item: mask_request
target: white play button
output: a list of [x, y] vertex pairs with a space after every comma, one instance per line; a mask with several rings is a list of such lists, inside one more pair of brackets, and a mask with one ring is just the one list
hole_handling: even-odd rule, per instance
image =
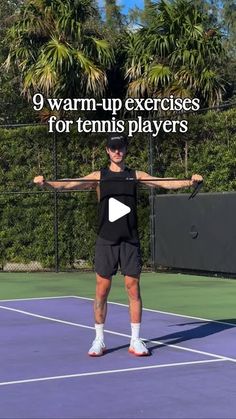
[[112, 222], [116, 221], [117, 220], [122, 217], [131, 212], [131, 208], [126, 205], [122, 203], [114, 198], [109, 198], [108, 215], [109, 221]]

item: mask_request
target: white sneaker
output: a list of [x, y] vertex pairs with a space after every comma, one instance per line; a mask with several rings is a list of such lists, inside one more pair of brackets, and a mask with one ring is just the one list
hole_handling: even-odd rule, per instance
[[99, 339], [100, 338], [95, 338], [95, 339], [92, 344], [91, 348], [89, 350], [88, 355], [91, 356], [95, 357], [102, 356], [106, 349], [103, 340]]
[[147, 356], [151, 354], [146, 346], [146, 344], [139, 338], [135, 338], [137, 339], [131, 339], [130, 345], [128, 351], [133, 354], [137, 356]]

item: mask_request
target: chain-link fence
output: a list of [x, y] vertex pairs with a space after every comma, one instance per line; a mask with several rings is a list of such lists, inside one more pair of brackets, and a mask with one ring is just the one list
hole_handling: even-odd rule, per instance
[[[93, 264], [97, 219], [97, 199], [95, 191], [61, 192], [38, 189], [32, 182], [35, 175], [43, 174], [46, 179], [71, 178], [82, 176], [106, 166], [108, 161], [104, 146], [106, 136], [96, 134], [82, 135], [72, 131], [68, 134], [49, 134], [47, 125], [9, 125], [0, 127], [0, 265], [1, 271], [20, 270], [59, 270], [91, 269]], [[224, 107], [188, 115], [171, 115], [172, 121], [179, 118], [188, 120], [188, 129], [187, 133], [173, 132], [167, 133], [162, 131], [154, 138], [151, 133], [138, 133], [130, 141], [127, 164], [131, 168], [146, 171], [156, 176], [177, 177], [188, 177], [193, 173], [201, 173], [204, 177], [204, 191], [210, 192], [219, 191], [236, 191], [236, 109], [233, 105], [225, 109]], [[159, 192], [155, 189], [147, 190], [140, 189], [138, 193], [138, 209], [139, 227], [144, 263], [147, 268], [153, 267], [154, 261], [156, 234], [154, 220], [155, 210], [154, 197]]]
[[[0, 270], [5, 271], [51, 271], [85, 270], [93, 268], [94, 250], [97, 227], [97, 204], [94, 192], [49, 192], [45, 191], [39, 192], [13, 192], [0, 192], [0, 220], [1, 224], [0, 261]], [[143, 249], [145, 266], [147, 269], [150, 265], [149, 246], [149, 201], [147, 192], [139, 193], [138, 208], [140, 230], [140, 237]]]
[[[46, 126], [22, 126], [8, 126], [1, 129], [0, 158], [1, 181], [0, 190], [0, 270], [5, 271], [45, 271], [80, 270], [93, 269], [94, 251], [97, 229], [97, 221], [98, 209], [96, 192], [91, 190], [83, 191], [70, 191], [42, 190], [33, 184], [34, 175], [43, 174], [47, 179], [70, 178], [79, 177], [106, 165], [108, 161], [104, 148], [104, 138], [90, 137], [85, 144], [75, 133], [70, 137], [63, 135], [48, 134]], [[143, 249], [143, 258], [146, 269], [151, 266], [149, 243], [150, 228], [149, 221], [149, 191], [143, 190], [138, 192], [138, 215], [140, 223], [140, 237]], [[143, 154], [142, 158], [146, 170], [148, 151], [145, 140], [140, 148]], [[131, 153], [130, 157], [131, 163], [136, 163], [138, 156], [134, 158]]]

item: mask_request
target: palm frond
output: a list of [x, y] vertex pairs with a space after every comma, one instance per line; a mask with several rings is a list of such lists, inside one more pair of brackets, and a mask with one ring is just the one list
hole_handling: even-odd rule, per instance
[[138, 97], [142, 97], [150, 94], [150, 87], [148, 84], [147, 78], [145, 77], [143, 77], [129, 83], [128, 86], [127, 93], [127, 97], [134, 97], [134, 98]]
[[99, 97], [104, 91], [107, 81], [106, 74], [87, 57], [85, 55], [82, 51], [77, 51], [75, 56], [78, 65], [81, 70], [81, 77], [83, 81], [83, 86], [86, 93], [90, 93], [98, 91], [97, 92]]
[[23, 94], [25, 94], [30, 98], [32, 90], [36, 91], [38, 90], [43, 92], [47, 96], [54, 91], [58, 78], [54, 68], [53, 69], [52, 65], [45, 62], [39, 62], [30, 68], [27, 73], [24, 79], [23, 90]]
[[172, 72], [170, 67], [169, 66], [165, 66], [161, 64], [155, 64], [150, 67], [147, 77], [151, 85], [156, 89], [164, 88], [169, 85], [172, 79]]
[[72, 51], [70, 46], [71, 45], [60, 42], [57, 38], [51, 38], [51, 39], [44, 47], [41, 52], [42, 56], [44, 56], [46, 61], [52, 65], [55, 69], [57, 69], [61, 70], [62, 68], [66, 70], [72, 63], [73, 58], [72, 57]]

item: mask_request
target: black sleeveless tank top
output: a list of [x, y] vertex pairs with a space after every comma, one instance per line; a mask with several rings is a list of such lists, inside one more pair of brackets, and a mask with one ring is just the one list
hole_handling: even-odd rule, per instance
[[[137, 226], [137, 199], [136, 195], [137, 183], [135, 170], [132, 170], [126, 167], [124, 171], [118, 173], [111, 171], [107, 168], [101, 169], [100, 193], [99, 212], [98, 231], [97, 244], [117, 244], [122, 241], [126, 241], [132, 243], [138, 243], [139, 241]], [[113, 198], [122, 203], [128, 206], [132, 211], [113, 222], [109, 222], [109, 198]], [[130, 178], [133, 180], [126, 180]]]

